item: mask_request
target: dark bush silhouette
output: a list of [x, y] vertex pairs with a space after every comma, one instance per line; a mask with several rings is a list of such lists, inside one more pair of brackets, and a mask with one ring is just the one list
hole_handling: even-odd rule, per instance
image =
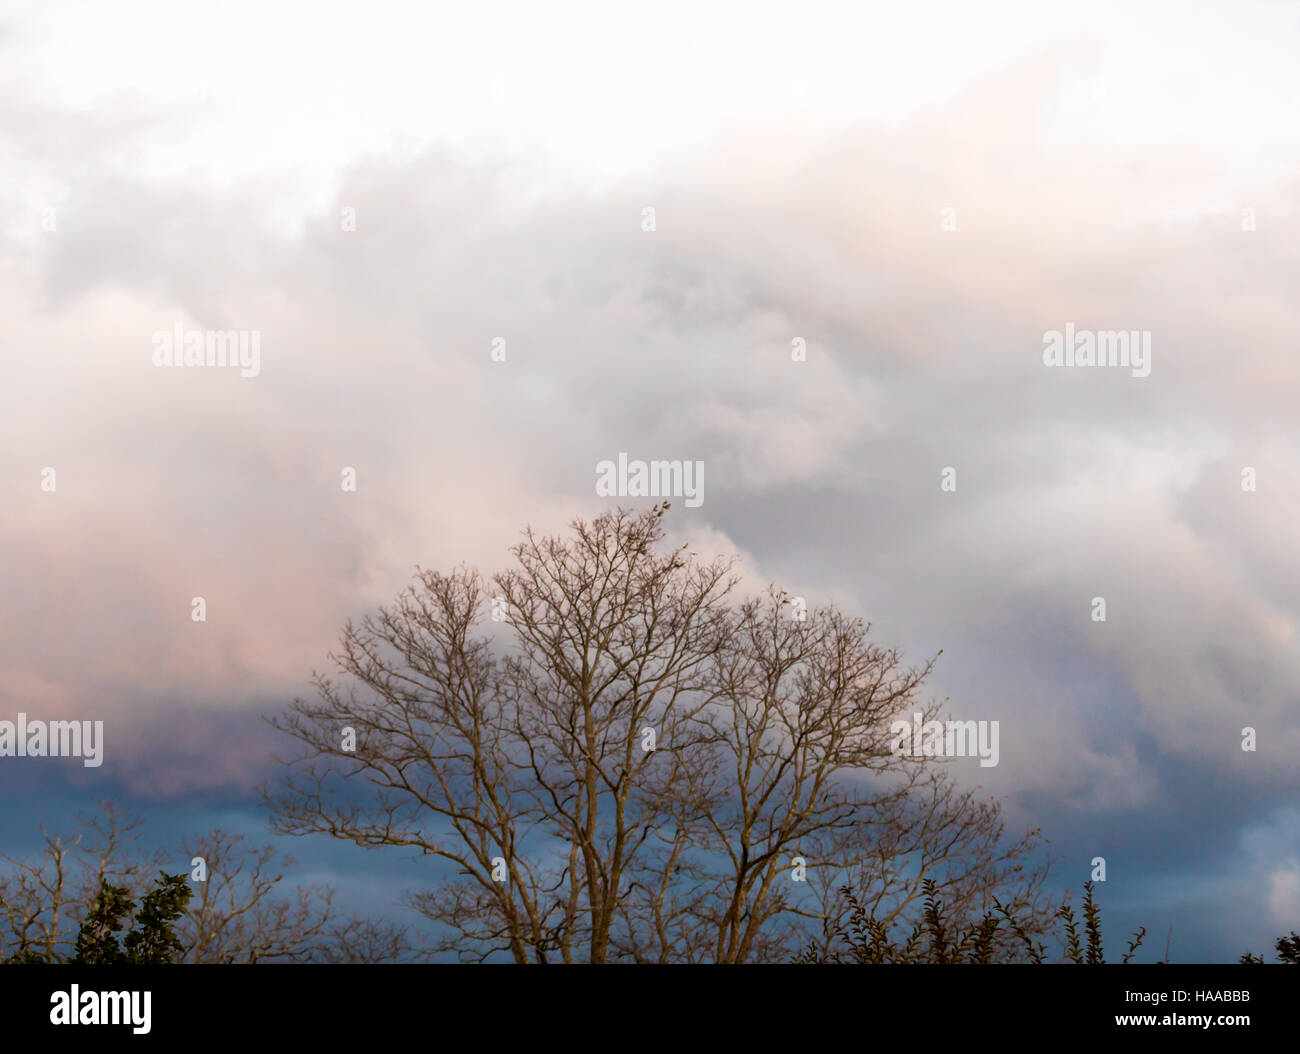
[[[1300, 934], [1293, 930], [1289, 936], [1280, 936], [1275, 943], [1275, 948], [1279, 962], [1283, 964], [1300, 965]], [[1265, 964], [1265, 958], [1247, 953], [1238, 961], [1243, 964]]]
[[[811, 945], [794, 960], [799, 963], [990, 963], [1012, 961], [1047, 962], [1048, 946], [1033, 939], [1030, 930], [1011, 908], [993, 899], [994, 911], [986, 912], [978, 922], [964, 926], [954, 924], [939, 896], [936, 881], [926, 879], [923, 918], [900, 944], [892, 937], [888, 925], [872, 917], [850, 887], [843, 887], [839, 893], [847, 910], [840, 921], [827, 924], [826, 931], [831, 940], [829, 952]], [[1082, 938], [1078, 920], [1067, 900], [1055, 914], [1062, 924], [1061, 941], [1064, 961], [1077, 964], [1105, 964], [1100, 911], [1093, 897], [1093, 883], [1084, 883]], [[1134, 934], [1121, 961], [1128, 964], [1142, 943], [1146, 931], [1144, 926]], [[1010, 944], [996, 938], [1007, 933], [1015, 940]]]

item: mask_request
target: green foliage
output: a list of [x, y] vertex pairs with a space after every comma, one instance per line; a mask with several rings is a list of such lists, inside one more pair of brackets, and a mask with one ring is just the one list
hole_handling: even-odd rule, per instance
[[73, 963], [80, 965], [95, 964], [114, 964], [122, 962], [124, 958], [116, 934], [122, 929], [124, 916], [128, 914], [133, 906], [126, 889], [111, 884], [103, 879], [95, 900], [81, 925], [76, 942]]
[[191, 893], [184, 874], [171, 875], [161, 872], [156, 887], [143, 897], [132, 928], [120, 945], [117, 935], [134, 906], [126, 889], [102, 881], [94, 903], [81, 925], [77, 938], [73, 963], [82, 965], [99, 964], [170, 964], [184, 949], [172, 926], [183, 915]]
[[172, 962], [183, 954], [184, 948], [172, 925], [183, 916], [191, 894], [184, 874], [170, 875], [160, 872], [160, 878], [156, 887], [144, 896], [135, 920], [137, 926], [127, 936], [124, 942], [126, 962], [142, 964], [159, 964]]

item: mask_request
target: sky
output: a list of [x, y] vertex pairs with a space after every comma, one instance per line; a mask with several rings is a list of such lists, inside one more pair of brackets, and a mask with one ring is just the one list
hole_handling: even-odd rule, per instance
[[[929, 687], [958, 717], [1001, 722], [999, 765], [955, 764], [960, 780], [1003, 798], [1009, 829], [1043, 828], [1063, 887], [1077, 888], [1104, 856], [1107, 932], [1145, 927], [1176, 961], [1228, 961], [1300, 925], [1300, 564], [1293, 527], [1300, 515], [1300, 300], [1299, 3], [883, 4], [90, 4], [0, 3], [0, 403], [0, 715], [105, 720], [106, 763], [0, 758], [0, 852], [20, 853], [77, 809], [106, 796], [131, 804], [164, 837], [221, 824], [270, 841], [252, 787], [273, 774], [277, 740], [261, 718], [308, 691], [345, 623], [394, 598], [417, 566], [501, 568], [525, 524], [553, 532], [612, 505], [594, 489], [594, 464], [619, 455], [705, 462], [703, 504], [673, 504], [673, 537], [740, 558], [748, 576], [871, 619], [876, 637], [918, 662], [943, 650]], [[294, 840], [302, 880], [330, 877], [363, 902], [411, 885], [412, 863]], [[259, 333], [257, 376], [226, 368], [157, 368], [154, 336], [176, 328]], [[1045, 365], [1045, 334], [1066, 329], [1147, 334], [1150, 372]]]

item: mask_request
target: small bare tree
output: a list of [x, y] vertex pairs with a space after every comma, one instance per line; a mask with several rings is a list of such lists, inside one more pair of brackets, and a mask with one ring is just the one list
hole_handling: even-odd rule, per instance
[[1033, 837], [998, 851], [997, 807], [954, 792], [934, 759], [903, 758], [890, 751], [889, 720], [904, 710], [938, 711], [915, 698], [932, 664], [906, 670], [897, 652], [873, 645], [867, 625], [832, 609], [796, 619], [781, 592], [737, 602], [734, 564], [664, 547], [664, 505], [642, 513], [620, 510], [574, 525], [570, 539], [526, 535], [514, 549], [515, 566], [489, 580], [466, 568], [447, 575], [422, 570], [393, 605], [344, 628], [334, 675], [316, 674], [317, 698], [297, 701], [273, 723], [301, 745], [279, 786], [266, 792], [276, 830], [295, 835], [322, 833], [367, 847], [400, 847], [443, 861], [437, 881], [411, 894], [410, 903], [442, 928], [437, 948], [471, 961], [503, 953], [518, 962], [691, 961], [740, 962], [789, 958], [832, 911], [826, 896], [849, 875], [891, 899], [899, 916], [918, 909], [919, 878], [903, 887], [894, 864], [917, 859], [972, 911], [1012, 880], [1027, 898], [1042, 869], [1022, 876], [1018, 862], [1034, 848]]
[[334, 890], [323, 883], [307, 883], [282, 891], [279, 883], [294, 860], [279, 855], [273, 847], [243, 848], [242, 836], [215, 830], [186, 846], [186, 854], [204, 859], [206, 880], [194, 883], [195, 893], [177, 930], [184, 947], [184, 962], [233, 963], [322, 961], [331, 962], [390, 962], [405, 958], [412, 949], [405, 927], [340, 916], [334, 907]]

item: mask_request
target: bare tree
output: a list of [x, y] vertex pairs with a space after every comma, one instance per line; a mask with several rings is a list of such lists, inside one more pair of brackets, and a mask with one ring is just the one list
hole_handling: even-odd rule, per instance
[[[437, 949], [471, 961], [505, 953], [516, 961], [758, 961], [790, 957], [828, 916], [827, 883], [793, 881], [796, 855], [808, 874], [869, 876], [881, 860], [922, 853], [927, 874], [952, 870], [952, 890], [969, 890], [970, 907], [1010, 877], [997, 861], [1020, 859], [1033, 845], [1021, 842], [1001, 857], [987, 846], [998, 809], [948, 791], [935, 759], [909, 759], [889, 751], [889, 721], [903, 710], [938, 711], [915, 698], [932, 664], [906, 670], [898, 654], [869, 642], [869, 626], [831, 609], [798, 619], [777, 590], [755, 600], [732, 600], [738, 580], [730, 560], [705, 561], [662, 545], [664, 505], [642, 513], [620, 510], [574, 525], [567, 540], [526, 533], [514, 550], [515, 566], [488, 581], [465, 567], [449, 575], [421, 570], [395, 604], [344, 628], [333, 675], [315, 674], [316, 698], [297, 701], [274, 723], [301, 745], [278, 788], [266, 791], [275, 829], [295, 836], [320, 832], [370, 848], [399, 846], [441, 862], [430, 885], [409, 895], [411, 905], [441, 926]], [[887, 871], [900, 916], [914, 903]]]
[[[870, 625], [831, 609], [808, 613], [794, 607], [786, 594], [771, 588], [765, 597], [744, 602], [736, 611], [724, 645], [714, 657], [713, 703], [699, 717], [712, 734], [681, 774], [698, 818], [684, 839], [697, 859], [688, 896], [666, 912], [666, 895], [650, 898], [653, 916], [627, 928], [631, 958], [665, 960], [673, 954], [659, 921], [674, 914], [708, 922], [691, 941], [678, 934], [671, 948], [693, 947], [695, 957], [724, 963], [784, 959], [807, 933], [807, 921], [834, 918], [840, 886], [857, 886], [886, 926], [914, 923], [927, 877], [935, 879], [955, 917], [976, 916], [990, 906], [994, 891], [1018, 907], [1030, 926], [1045, 926], [1054, 908], [1037, 897], [1049, 863], [1025, 871], [1023, 862], [1038, 848], [1037, 831], [1005, 846], [998, 805], [958, 790], [937, 759], [900, 757], [891, 750], [890, 722], [902, 711], [920, 711], [927, 720], [938, 716], [937, 704], [916, 697], [933, 664], [905, 669], [899, 653], [870, 643]], [[790, 880], [796, 860], [809, 879], [806, 886]]]
[[287, 891], [279, 884], [296, 862], [270, 846], [244, 847], [243, 836], [215, 830], [184, 847], [189, 858], [202, 857], [206, 870], [206, 880], [194, 883], [195, 893], [177, 929], [185, 948], [182, 961], [195, 963], [322, 962], [396, 962], [419, 956], [406, 926], [340, 914], [335, 905], [335, 889], [321, 882], [300, 884]]

